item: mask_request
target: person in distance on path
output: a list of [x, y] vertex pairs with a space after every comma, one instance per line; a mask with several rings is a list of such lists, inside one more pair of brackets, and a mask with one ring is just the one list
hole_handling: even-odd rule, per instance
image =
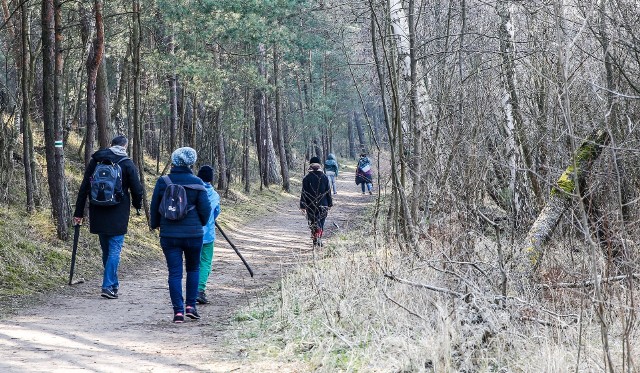
[[321, 160], [317, 157], [311, 157], [310, 162], [309, 171], [302, 181], [302, 190], [300, 200], [300, 209], [306, 214], [314, 245], [322, 246], [322, 239], [324, 224], [329, 210], [333, 205], [331, 191], [328, 177], [321, 171]]
[[371, 162], [366, 153], [362, 153], [361, 152], [356, 171], [355, 183], [361, 185], [362, 194], [365, 194], [365, 186], [371, 196], [372, 193], [372, 171]]
[[338, 176], [339, 170], [339, 166], [336, 159], [334, 154], [329, 154], [324, 164], [325, 174], [329, 177], [330, 184], [333, 190], [333, 194], [337, 194], [336, 184], [336, 180]]

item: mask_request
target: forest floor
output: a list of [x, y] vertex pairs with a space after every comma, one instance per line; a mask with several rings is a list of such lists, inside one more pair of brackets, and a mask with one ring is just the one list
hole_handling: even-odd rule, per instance
[[[108, 300], [99, 296], [101, 277], [87, 278], [86, 282], [37, 296], [28, 306], [21, 307], [16, 314], [4, 315], [0, 321], [0, 372], [62, 372], [75, 371], [110, 372], [171, 372], [194, 371], [219, 372], [308, 372], [304, 361], [253, 361], [242, 343], [236, 337], [238, 327], [233, 318], [275, 284], [288, 269], [305, 264], [312, 256], [311, 242], [305, 218], [298, 208], [298, 198], [296, 190], [293, 195], [271, 207], [268, 213], [240, 226], [225, 231], [255, 271], [255, 277], [251, 278], [237, 256], [219, 232], [216, 237], [214, 264], [207, 291], [211, 304], [198, 305], [201, 320], [187, 320], [182, 325], [173, 323], [164, 261], [150, 263], [144, 267], [132, 268], [120, 265], [120, 299]], [[330, 242], [332, 231], [338, 226], [342, 231], [355, 223], [373, 197], [360, 195], [359, 187], [353, 184], [353, 173], [344, 172], [338, 180], [338, 192], [326, 223], [326, 242]], [[124, 253], [126, 246], [135, 244], [125, 240]], [[219, 220], [224, 221], [224, 208]]]

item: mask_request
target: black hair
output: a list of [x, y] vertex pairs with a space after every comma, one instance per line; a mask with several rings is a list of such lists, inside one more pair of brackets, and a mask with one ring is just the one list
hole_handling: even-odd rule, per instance
[[126, 146], [128, 142], [128, 140], [125, 136], [121, 135], [113, 138], [111, 142], [111, 146]]

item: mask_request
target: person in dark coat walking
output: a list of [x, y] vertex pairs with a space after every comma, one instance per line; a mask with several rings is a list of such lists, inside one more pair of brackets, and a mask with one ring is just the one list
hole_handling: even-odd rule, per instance
[[365, 194], [365, 186], [367, 189], [369, 194], [372, 195], [372, 171], [371, 162], [365, 153], [361, 153], [356, 170], [355, 183], [361, 186], [362, 194]]
[[[182, 220], [169, 220], [162, 215], [159, 209], [167, 184], [161, 176], [156, 183], [151, 200], [150, 211], [150, 229], [160, 228], [160, 243], [166, 260], [168, 271], [168, 282], [174, 317], [172, 322], [183, 323], [185, 316], [195, 320], [200, 318], [196, 308], [196, 300], [198, 293], [199, 271], [201, 248], [203, 244], [203, 228], [208, 222], [212, 209], [203, 181], [194, 174], [191, 169], [197, 159], [197, 154], [195, 150], [189, 147], [183, 147], [175, 150], [172, 154], [172, 167], [168, 176], [173, 184], [186, 185], [198, 185], [202, 186], [201, 190], [185, 187], [188, 206], [193, 207]], [[186, 299], [183, 299], [182, 288], [183, 266], [183, 255], [186, 272]]]
[[127, 138], [123, 136], [117, 136], [112, 140], [110, 148], [98, 150], [93, 154], [89, 163], [86, 168], [82, 182], [80, 186], [76, 202], [73, 221], [74, 225], [80, 225], [83, 220], [85, 205], [91, 191], [91, 179], [98, 163], [107, 162], [116, 163], [120, 166], [122, 174], [122, 188], [123, 194], [119, 203], [111, 206], [102, 206], [90, 203], [89, 207], [90, 227], [90, 232], [98, 235], [102, 251], [102, 260], [104, 269], [101, 290], [101, 296], [110, 299], [118, 298], [119, 283], [117, 274], [124, 237], [127, 232], [131, 205], [138, 210], [142, 208], [143, 190], [137, 169], [132, 160], [128, 158], [126, 153], [128, 142]]
[[302, 181], [302, 190], [300, 200], [300, 209], [306, 214], [314, 245], [322, 246], [322, 238], [325, 220], [327, 216], [329, 208], [333, 206], [332, 196], [328, 178], [322, 171], [319, 157], [311, 157], [310, 162], [309, 171]]

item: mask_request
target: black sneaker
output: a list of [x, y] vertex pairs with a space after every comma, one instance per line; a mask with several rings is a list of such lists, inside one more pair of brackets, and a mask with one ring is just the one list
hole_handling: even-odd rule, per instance
[[200, 315], [197, 312], [195, 308], [196, 307], [187, 306], [185, 315], [190, 318], [195, 320], [200, 319]]
[[108, 288], [103, 288], [101, 292], [101, 296], [108, 299], [117, 299], [118, 297], [117, 293], [112, 290]]
[[198, 292], [198, 296], [197, 296], [196, 300], [198, 304], [208, 304], [209, 302], [204, 291], [200, 291], [202, 292]]
[[174, 314], [173, 322], [176, 323], [183, 323], [184, 321], [184, 315], [181, 313], [179, 312]]

